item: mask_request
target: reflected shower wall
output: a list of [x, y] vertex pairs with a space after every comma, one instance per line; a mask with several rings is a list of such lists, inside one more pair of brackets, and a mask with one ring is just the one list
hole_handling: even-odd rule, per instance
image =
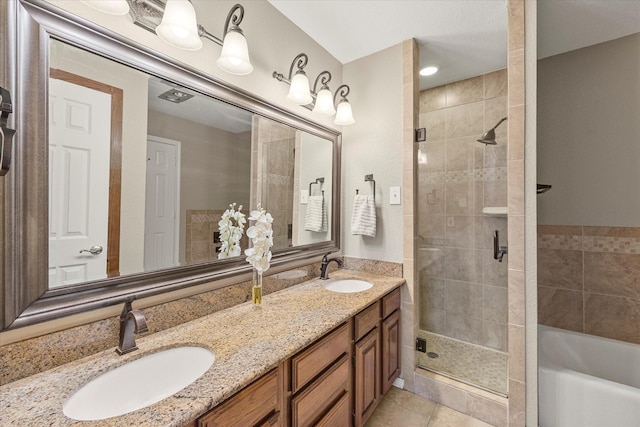
[[493, 259], [493, 232], [498, 229], [501, 245], [507, 245], [507, 125], [495, 129], [497, 145], [483, 145], [476, 140], [507, 115], [507, 71], [501, 70], [488, 74], [424, 91], [420, 95], [420, 127], [426, 128], [426, 141], [419, 143], [418, 162], [418, 234], [416, 238], [419, 278], [419, 338], [425, 338], [427, 345], [426, 353], [417, 351], [418, 366], [503, 394], [507, 392], [507, 255], [501, 263]]

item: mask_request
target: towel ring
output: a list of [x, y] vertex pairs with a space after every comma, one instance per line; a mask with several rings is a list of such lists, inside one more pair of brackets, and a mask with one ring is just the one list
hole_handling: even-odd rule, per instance
[[321, 189], [322, 189], [322, 186], [325, 181], [325, 179], [324, 177], [320, 177], [315, 180], [315, 182], [310, 182], [309, 187], [309, 196], [311, 196], [312, 189], [312, 185], [317, 184], [319, 184]]
[[367, 174], [369, 175], [365, 175], [364, 180], [366, 182], [372, 182], [373, 184], [373, 197], [375, 201], [375, 194], [376, 194], [375, 190], [376, 184], [374, 179], [373, 178], [373, 174]]

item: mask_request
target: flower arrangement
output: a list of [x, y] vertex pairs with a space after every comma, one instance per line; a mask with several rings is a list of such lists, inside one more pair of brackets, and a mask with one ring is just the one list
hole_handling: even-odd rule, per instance
[[218, 259], [222, 259], [241, 255], [240, 239], [241, 239], [244, 231], [244, 227], [246, 223], [246, 215], [240, 211], [243, 209], [241, 204], [236, 211], [236, 203], [231, 203], [229, 207], [223, 214], [221, 219], [218, 223], [220, 235], [220, 240], [222, 244], [218, 255]]
[[247, 229], [247, 235], [251, 240], [252, 246], [244, 251], [247, 261], [251, 264], [254, 269], [254, 285], [252, 291], [252, 297], [254, 304], [260, 305], [262, 297], [262, 274], [270, 268], [270, 262], [272, 255], [270, 248], [273, 246], [273, 233], [272, 226], [273, 220], [272, 216], [268, 213], [258, 203], [257, 210], [251, 211], [249, 219], [255, 223]]
[[269, 269], [272, 256], [270, 249], [273, 245], [273, 233], [272, 226], [273, 220], [272, 215], [268, 213], [258, 203], [257, 210], [251, 211], [249, 220], [256, 222], [247, 229], [247, 235], [251, 240], [252, 246], [244, 251], [248, 261], [260, 275]]

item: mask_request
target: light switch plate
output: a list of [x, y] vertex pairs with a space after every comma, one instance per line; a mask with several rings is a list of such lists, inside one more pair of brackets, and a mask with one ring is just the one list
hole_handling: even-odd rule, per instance
[[390, 187], [389, 196], [389, 204], [392, 205], [400, 205], [401, 203], [401, 187]]
[[309, 191], [307, 190], [300, 190], [300, 204], [306, 204], [308, 203]]

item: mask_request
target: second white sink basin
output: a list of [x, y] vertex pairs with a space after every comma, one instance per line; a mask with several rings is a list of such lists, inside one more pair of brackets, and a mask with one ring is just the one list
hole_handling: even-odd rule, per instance
[[340, 293], [352, 293], [361, 292], [371, 288], [373, 284], [367, 281], [354, 279], [341, 279], [330, 282], [325, 288], [330, 291]]
[[79, 421], [100, 420], [128, 413], [148, 406], [172, 395], [191, 384], [206, 372], [216, 359], [214, 353], [202, 347], [177, 347], [151, 354], [135, 360], [103, 374], [85, 385], [63, 403], [63, 413], [68, 417]]

